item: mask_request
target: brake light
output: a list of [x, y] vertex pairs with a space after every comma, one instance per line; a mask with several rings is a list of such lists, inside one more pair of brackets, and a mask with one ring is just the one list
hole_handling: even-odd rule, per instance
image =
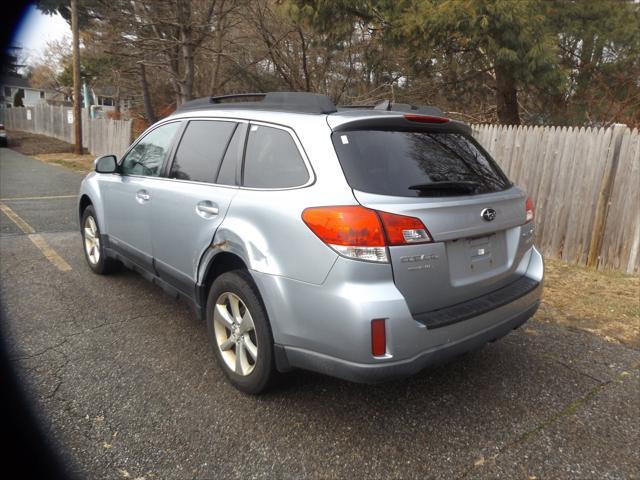
[[529, 222], [533, 221], [535, 214], [534, 205], [532, 200], [531, 197], [528, 197], [525, 204], [525, 214], [526, 218], [525, 223], [529, 223]]
[[409, 121], [423, 123], [446, 123], [450, 121], [450, 119], [445, 117], [433, 116], [429, 115], [409, 114], [404, 114], [404, 118]]
[[417, 243], [423, 243], [430, 242], [431, 238], [426, 228], [420, 219], [412, 217], [382, 212], [378, 212], [383, 223], [389, 245], [401, 245]]
[[369, 261], [384, 262], [388, 261], [383, 230], [379, 219], [375, 211], [361, 206], [334, 206], [326, 207], [307, 208], [303, 211], [302, 218], [309, 228], [325, 243], [341, 255], [352, 258]]
[[305, 223], [322, 241], [341, 255], [350, 258], [368, 261], [381, 262], [388, 262], [387, 246], [430, 242], [431, 238], [423, 223], [417, 218], [377, 211], [361, 206], [329, 206], [308, 208], [303, 211], [302, 218]]

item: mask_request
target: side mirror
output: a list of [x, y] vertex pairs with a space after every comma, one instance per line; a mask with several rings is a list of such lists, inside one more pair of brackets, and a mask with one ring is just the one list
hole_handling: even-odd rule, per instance
[[94, 168], [97, 173], [115, 173], [117, 170], [117, 160], [115, 155], [106, 155], [97, 158], [94, 162]]

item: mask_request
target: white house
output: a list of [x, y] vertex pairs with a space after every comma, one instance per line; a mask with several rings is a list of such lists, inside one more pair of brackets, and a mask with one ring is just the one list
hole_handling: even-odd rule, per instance
[[0, 77], [0, 108], [13, 108], [17, 94], [22, 94], [22, 103], [25, 107], [30, 106], [34, 106], [40, 104], [46, 104], [48, 100], [52, 100], [60, 95], [57, 92], [47, 91], [32, 87], [27, 79], [19, 76], [8, 75]]

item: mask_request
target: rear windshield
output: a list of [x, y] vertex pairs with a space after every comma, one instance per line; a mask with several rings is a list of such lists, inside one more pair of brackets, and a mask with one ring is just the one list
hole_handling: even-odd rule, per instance
[[508, 188], [511, 184], [492, 159], [469, 137], [460, 133], [369, 130], [358, 130], [332, 133], [332, 140], [348, 183], [356, 190], [378, 194], [397, 196], [438, 196], [469, 195], [494, 192]]

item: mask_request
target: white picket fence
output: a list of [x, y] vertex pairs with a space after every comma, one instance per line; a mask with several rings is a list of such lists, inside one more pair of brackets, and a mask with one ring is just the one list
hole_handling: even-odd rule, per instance
[[532, 197], [536, 207], [537, 242], [545, 255], [577, 264], [620, 270], [630, 273], [640, 272], [640, 133], [621, 124], [610, 128], [525, 127], [522, 126], [476, 125], [473, 129], [475, 138], [491, 153], [513, 182], [525, 188]]
[[[20, 130], [48, 136], [70, 143], [75, 143], [75, 132], [73, 126], [73, 111], [72, 107], [42, 105], [30, 107], [20, 107], [0, 110], [0, 121], [10, 129]], [[112, 153], [121, 156], [132, 142], [132, 124], [131, 120], [90, 119], [86, 110], [82, 110], [82, 127], [83, 147], [95, 156]]]

